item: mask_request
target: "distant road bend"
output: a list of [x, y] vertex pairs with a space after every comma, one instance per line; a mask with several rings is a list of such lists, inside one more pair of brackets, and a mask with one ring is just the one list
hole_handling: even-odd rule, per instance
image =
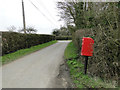
[[66, 47], [69, 42], [70, 41], [58, 41], [57, 43], [40, 50], [36, 52], [30, 54], [12, 62], [8, 64], [4, 65], [3, 64], [2, 71], [2, 87], [5, 88], [53, 88], [53, 85], [55, 89], [56, 88], [63, 87], [58, 85], [57, 86], [51, 84], [56, 84], [51, 82], [52, 81], [54, 81], [59, 72], [59, 67], [60, 63], [64, 60], [63, 55], [64, 57], [64, 51]]

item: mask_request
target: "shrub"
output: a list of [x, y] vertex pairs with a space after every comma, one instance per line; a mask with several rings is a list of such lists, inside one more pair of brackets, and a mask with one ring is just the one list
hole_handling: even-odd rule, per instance
[[8, 54], [9, 53], [14, 52], [21, 49], [28, 48], [32, 46], [33, 46], [44, 43], [51, 41], [55, 39], [55, 36], [50, 35], [38, 34], [25, 34], [13, 32], [2, 32], [2, 55]]
[[73, 33], [72, 37], [74, 37], [72, 39], [75, 45], [77, 46], [79, 52], [81, 50], [82, 44], [82, 38], [85, 37], [92, 37], [93, 35], [92, 31], [93, 32], [94, 31], [87, 29], [79, 29], [81, 30], [77, 30], [77, 31]]
[[56, 36], [56, 40], [72, 40], [72, 37], [70, 36]]
[[[82, 37], [88, 37], [86, 36], [91, 37], [93, 38], [95, 43], [94, 44], [94, 49], [93, 56], [89, 58], [88, 70], [90, 75], [95, 76], [93, 75], [98, 76], [109, 81], [109, 80], [113, 80], [117, 81], [119, 77], [118, 74], [119, 76], [119, 70], [120, 70], [119, 66], [118, 62], [119, 64], [118, 58], [119, 54], [118, 52], [118, 48], [120, 45], [119, 41], [116, 36], [118, 31], [116, 30], [102, 30], [98, 28], [95, 28], [95, 30], [86, 30], [88, 29], [83, 30], [79, 30], [74, 33], [73, 34], [73, 41], [77, 48], [79, 52], [80, 55], [82, 44]], [[84, 63], [84, 58], [82, 57], [80, 57], [80, 61], [81, 59]], [[93, 32], [95, 33], [92, 33]]]

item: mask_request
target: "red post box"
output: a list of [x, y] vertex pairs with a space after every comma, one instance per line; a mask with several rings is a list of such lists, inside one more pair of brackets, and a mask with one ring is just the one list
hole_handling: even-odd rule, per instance
[[87, 74], [87, 68], [88, 60], [88, 56], [92, 56], [93, 54], [93, 48], [94, 40], [93, 39], [88, 37], [84, 37], [82, 40], [82, 44], [81, 55], [85, 56], [85, 61], [84, 70], [85, 72], [83, 73]]
[[94, 40], [91, 38], [87, 37], [83, 37], [82, 42], [82, 44], [81, 55], [86, 56], [92, 56], [93, 54], [93, 48]]

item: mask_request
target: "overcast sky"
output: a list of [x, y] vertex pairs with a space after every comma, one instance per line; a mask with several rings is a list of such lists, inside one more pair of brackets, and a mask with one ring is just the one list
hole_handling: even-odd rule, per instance
[[[58, 11], [56, 7], [56, 2], [55, 0], [24, 0], [25, 12], [26, 22], [26, 26], [31, 26], [35, 27], [38, 31], [38, 33], [43, 34], [51, 34], [51, 32], [52, 32], [54, 28], [58, 28], [62, 25], [64, 25], [64, 23], [57, 20], [61, 19], [56, 15], [58, 15]], [[13, 25], [18, 29], [23, 27], [22, 9], [22, 1], [20, 0], [0, 0], [0, 30], [5, 30], [9, 27]], [[38, 8], [37, 10], [34, 6], [35, 4]], [[31, 1], [34, 3], [34, 5], [30, 2]]]
[[[60, 28], [61, 24], [63, 27], [64, 23], [64, 22], [57, 21], [61, 18], [58, 16], [56, 15], [58, 15], [58, 11], [56, 7], [56, 1], [58, 0], [28, 0], [24, 0], [25, 11], [26, 23], [27, 28], [28, 26], [32, 26], [38, 30], [37, 34], [38, 33], [43, 34], [51, 34], [51, 32], [52, 32], [54, 28]], [[0, 32], [2, 29], [2, 31], [7, 29], [9, 27], [13, 25], [17, 28], [18, 31], [21, 28], [23, 28], [23, 24], [22, 9], [22, 0], [0, 0]], [[91, 0], [92, 1], [120, 1], [118, 0]], [[35, 9], [37, 8], [33, 6], [36, 5], [38, 9]], [[80, 1], [86, 1], [84, 0], [77, 0]], [[30, 1], [31, 1], [33, 2], [31, 3]], [[67, 0], [69, 1], [71, 0]], [[88, 1], [90, 1], [88, 0], [86, 0]], [[60, 1], [62, 0], [59, 0]]]

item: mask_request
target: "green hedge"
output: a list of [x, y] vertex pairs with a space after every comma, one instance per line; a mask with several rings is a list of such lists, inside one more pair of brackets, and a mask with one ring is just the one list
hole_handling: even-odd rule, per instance
[[2, 32], [2, 55], [8, 54], [12, 52], [14, 52], [21, 49], [29, 48], [29, 47], [44, 43], [54, 40], [55, 40], [55, 36], [50, 35], [38, 34], [25, 34], [13, 32]]
[[56, 36], [56, 40], [72, 40], [72, 37], [70, 36]]
[[57, 42], [58, 41], [54, 40], [52, 41], [38, 45], [30, 47], [31, 48], [21, 49], [15, 52], [8, 54], [7, 54], [3, 56], [2, 57], [2, 65], [6, 64], [17, 59], [29, 54], [39, 50], [46, 47], [51, 45]]

